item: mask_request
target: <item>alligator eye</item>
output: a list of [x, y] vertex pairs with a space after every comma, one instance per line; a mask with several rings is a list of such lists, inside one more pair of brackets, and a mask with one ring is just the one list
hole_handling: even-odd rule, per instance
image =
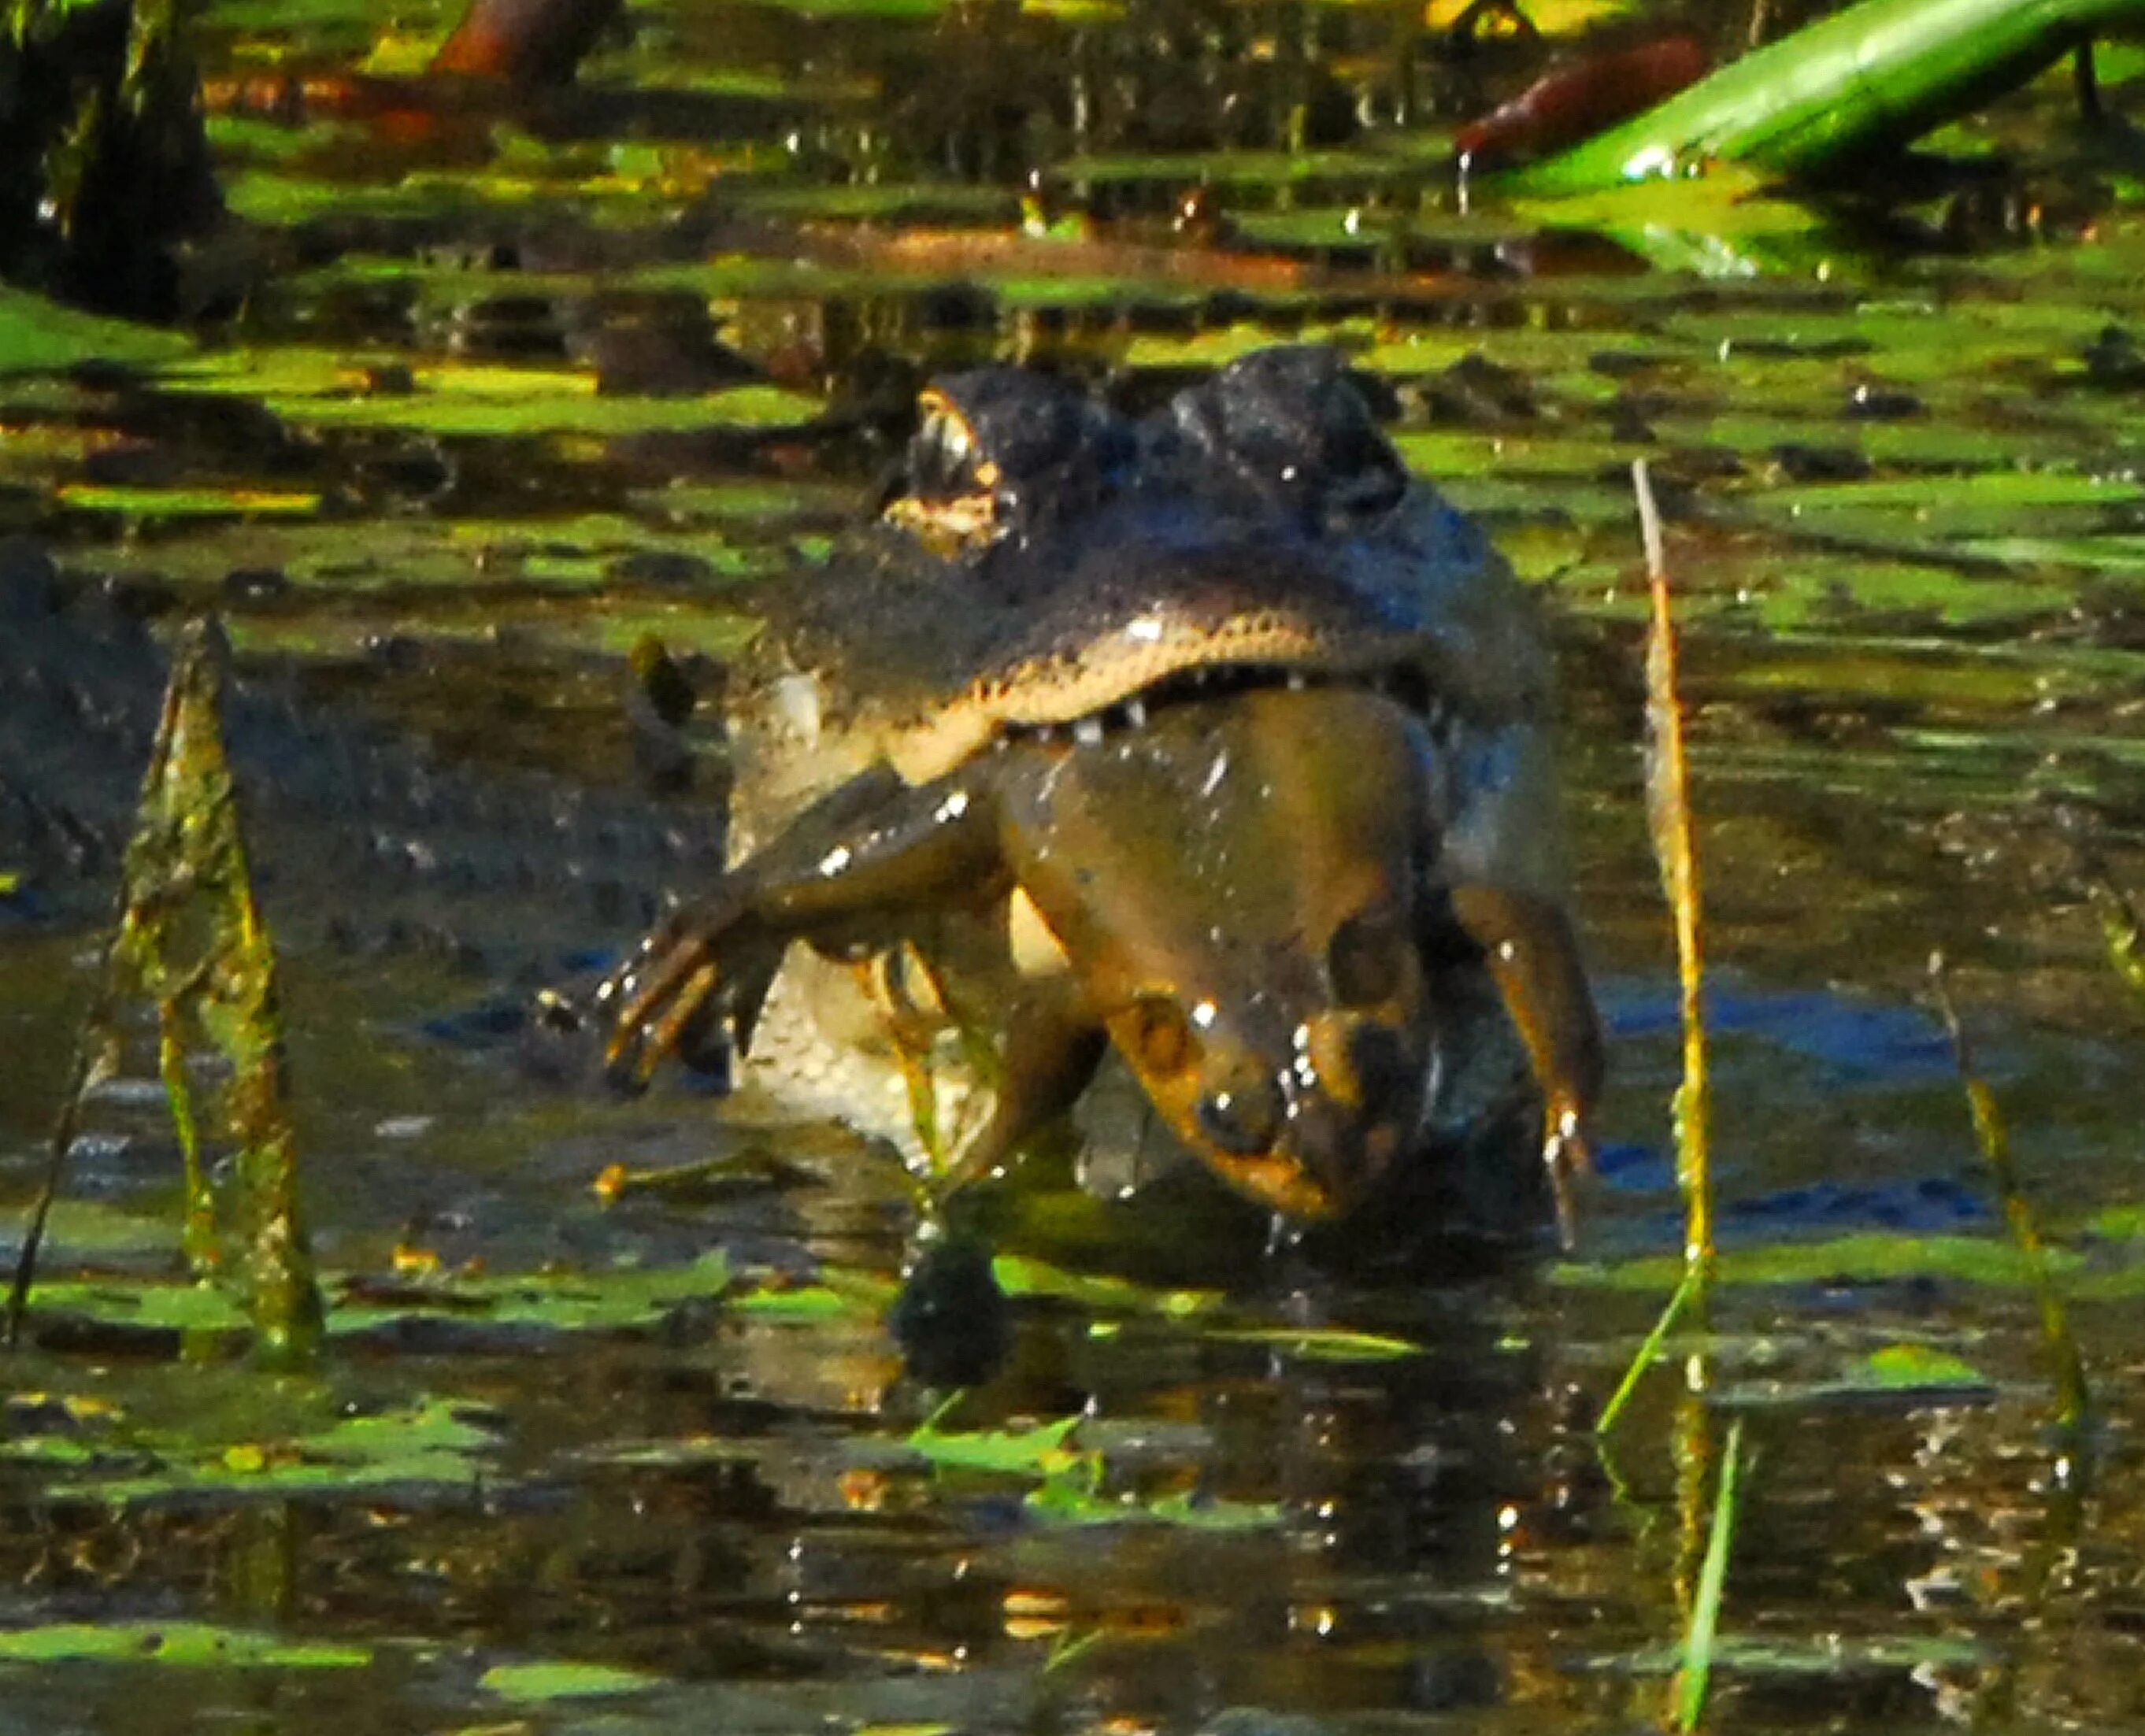
[[1340, 1004], [1358, 1007], [1374, 1005], [1389, 999], [1400, 986], [1405, 939], [1399, 923], [1389, 911], [1377, 910], [1360, 913], [1344, 922], [1335, 933], [1328, 948], [1327, 968], [1331, 989]]
[[1129, 1022], [1130, 1050], [1142, 1071], [1155, 1077], [1176, 1074], [1191, 1065], [1196, 1057], [1197, 1040], [1181, 1007], [1174, 999], [1162, 993], [1142, 995], [1134, 1004]]

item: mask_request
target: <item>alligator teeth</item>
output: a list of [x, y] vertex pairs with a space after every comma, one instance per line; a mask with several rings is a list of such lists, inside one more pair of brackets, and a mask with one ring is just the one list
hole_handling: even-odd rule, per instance
[[1088, 717], [1079, 719], [1073, 726], [1073, 735], [1077, 743], [1084, 746], [1098, 745], [1104, 739], [1103, 725], [1098, 718]]
[[1301, 671], [1290, 671], [1286, 677], [1287, 689], [1291, 692], [1302, 692], [1309, 685], [1306, 676]]
[[1135, 729], [1143, 729], [1147, 722], [1147, 708], [1142, 701], [1136, 699], [1126, 702], [1122, 709], [1127, 726]]

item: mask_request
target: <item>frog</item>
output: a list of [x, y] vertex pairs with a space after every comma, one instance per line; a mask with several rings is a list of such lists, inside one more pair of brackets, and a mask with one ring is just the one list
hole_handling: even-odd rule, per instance
[[917, 430], [864, 524], [822, 569], [769, 596], [763, 632], [730, 677], [726, 720], [734, 766], [728, 870], [651, 930], [598, 992], [613, 1080], [637, 1090], [667, 1057], [716, 1040], [789, 1095], [884, 1135], [949, 1192], [1003, 1172], [1028, 1144], [1072, 1113], [1107, 1065], [1127, 1075], [1167, 1139], [1255, 1206], [1305, 1223], [1364, 1212], [1396, 1171], [1429, 1161], [1458, 1057], [1486, 1017], [1507, 1022], [1540, 1102], [1539, 1146], [1569, 1236], [1568, 1176], [1586, 1165], [1605, 1043], [1570, 908], [1555, 763], [1552, 669], [1538, 607], [1476, 525], [1406, 468], [1335, 350], [1281, 345], [1247, 354], [1136, 416], [1053, 375], [1002, 366], [941, 376], [920, 394]]

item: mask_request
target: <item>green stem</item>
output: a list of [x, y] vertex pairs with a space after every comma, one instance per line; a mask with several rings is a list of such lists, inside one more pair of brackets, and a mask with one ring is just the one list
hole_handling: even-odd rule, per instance
[[1675, 1724], [1680, 1732], [1696, 1731], [1703, 1717], [1708, 1692], [1735, 1522], [1740, 1482], [1743, 1421], [1738, 1417], [1729, 1426], [1707, 1546], [1686, 1632], [1675, 1694]]
[[1597, 1437], [1609, 1436], [1625, 1410], [1644, 1375], [1659, 1359], [1665, 1341], [1687, 1307], [1697, 1296], [1705, 1281], [1703, 1268], [1695, 1264], [1686, 1266], [1683, 1277], [1652, 1329], [1641, 1344], [1595, 1426]]

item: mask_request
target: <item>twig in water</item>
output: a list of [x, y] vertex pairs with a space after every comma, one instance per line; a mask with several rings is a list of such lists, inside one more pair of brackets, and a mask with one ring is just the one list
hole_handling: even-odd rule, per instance
[[1685, 714], [1680, 694], [1679, 654], [1659, 515], [1644, 460], [1634, 464], [1634, 481], [1647, 562], [1651, 611], [1646, 657], [1648, 735], [1647, 796], [1651, 838], [1675, 925], [1684, 1072], [1674, 1101], [1678, 1175], [1686, 1206], [1686, 1261], [1710, 1270], [1715, 1256], [1709, 1145], [1709, 1082], [1702, 997], [1704, 966], [1699, 868], [1690, 799]]
[[1971, 1047], [1948, 990], [1945, 962], [1941, 953], [1932, 953], [1929, 967], [1933, 997], [1948, 1035], [1971, 1114], [1977, 1144], [1994, 1181], [2009, 1231], [2024, 1261], [2035, 1294], [2056, 1392], [2058, 1423], [2067, 1432], [2076, 1432], [2084, 1420], [2090, 1400], [2082, 1359], [2052, 1271], [2033, 1210], [2020, 1183], [2012, 1156], [2007, 1129], [1993, 1095], [1977, 1071]]
[[108, 1027], [113, 997], [110, 986], [112, 972], [108, 950], [101, 967], [98, 995], [79, 1032], [66, 1089], [49, 1140], [44, 1172], [25, 1227], [6, 1305], [3, 1344], [10, 1350], [17, 1347], [43, 1237], [78, 1126], [82, 1098], [96, 1077], [96, 1059]]
[[[1660, 517], [1644, 460], [1634, 463], [1633, 476], [1648, 572], [1652, 609], [1646, 650], [1647, 727], [1646, 791], [1650, 836], [1675, 925], [1678, 960], [1683, 1074], [1673, 1102], [1677, 1169], [1686, 1209], [1685, 1278], [1641, 1347], [1596, 1427], [1605, 1435], [1622, 1412], [1638, 1380], [1652, 1364], [1675, 1321], [1688, 1309], [1704, 1311], [1715, 1261], [1709, 1141], [1709, 1085], [1702, 992], [1704, 966], [1697, 855], [1690, 800], [1684, 714], [1679, 692], [1677, 648]], [[1694, 1385], [1703, 1385], [1702, 1372], [1694, 1365]]]

